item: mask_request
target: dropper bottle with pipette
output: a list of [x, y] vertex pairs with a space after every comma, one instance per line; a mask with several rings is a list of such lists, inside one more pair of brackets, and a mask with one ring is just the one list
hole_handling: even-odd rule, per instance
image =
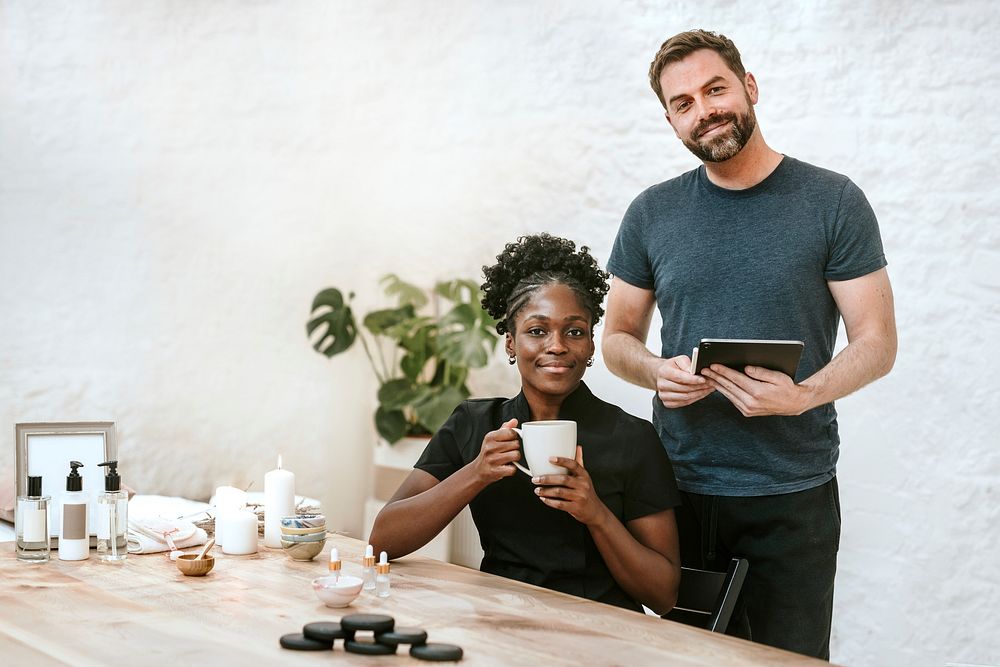
[[389, 597], [390, 591], [390, 583], [389, 574], [390, 568], [387, 557], [387, 551], [381, 551], [379, 561], [376, 567], [376, 596], [382, 598]]
[[339, 553], [337, 547], [332, 547], [330, 554], [330, 559], [329, 564], [330, 576], [334, 577], [334, 581], [338, 580], [341, 573], [342, 563], [339, 557]]
[[363, 590], [371, 591], [375, 589], [375, 567], [376, 563], [372, 545], [368, 544], [366, 548], [362, 563], [363, 567], [362, 575], [363, 581]]

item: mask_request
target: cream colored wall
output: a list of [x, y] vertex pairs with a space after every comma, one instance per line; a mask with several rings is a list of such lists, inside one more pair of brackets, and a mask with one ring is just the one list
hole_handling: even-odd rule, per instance
[[[1000, 608], [1000, 576], [991, 556], [998, 550], [997, 354], [1000, 245], [995, 167], [998, 94], [998, 14], [991, 1], [853, 3], [555, 2], [40, 2], [0, 1], [0, 429], [27, 420], [113, 419], [118, 422], [125, 479], [145, 492], [205, 497], [220, 483], [260, 485], [279, 452], [298, 476], [299, 491], [322, 497], [332, 525], [357, 534], [368, 486], [374, 385], [360, 350], [328, 362], [308, 347], [303, 330], [312, 294], [329, 284], [355, 290], [360, 311], [376, 303], [375, 280], [390, 270], [418, 282], [476, 273], [508, 239], [546, 229], [588, 243], [604, 261], [625, 206], [640, 190], [695, 165], [666, 126], [644, 79], [648, 61], [665, 36], [696, 25], [718, 29], [734, 37], [762, 89], [758, 113], [766, 137], [778, 150], [850, 175], [866, 192], [880, 218], [897, 296], [901, 349], [893, 375], [839, 404], [844, 446], [840, 469], [845, 521], [834, 633], [834, 660], [844, 663], [938, 665], [944, 661], [997, 662], [1000, 640], [983, 622]], [[609, 376], [599, 363], [588, 378], [599, 394], [648, 415], [648, 395]], [[477, 385], [483, 393], [508, 391], [515, 380], [502, 360]], [[0, 465], [13, 457], [0, 447]]]

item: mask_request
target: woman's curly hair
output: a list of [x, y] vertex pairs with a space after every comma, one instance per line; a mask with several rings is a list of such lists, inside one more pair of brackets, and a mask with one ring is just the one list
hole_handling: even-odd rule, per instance
[[564, 284], [576, 293], [581, 303], [591, 314], [591, 327], [595, 326], [603, 315], [602, 302], [609, 288], [607, 281], [609, 274], [602, 270], [585, 245], [578, 252], [573, 241], [543, 233], [538, 235], [522, 236], [514, 243], [508, 243], [498, 256], [496, 265], [483, 267], [485, 282], [481, 285], [484, 295], [481, 306], [497, 321], [496, 329], [501, 335], [510, 331], [516, 314], [529, 300], [532, 294], [544, 285]]

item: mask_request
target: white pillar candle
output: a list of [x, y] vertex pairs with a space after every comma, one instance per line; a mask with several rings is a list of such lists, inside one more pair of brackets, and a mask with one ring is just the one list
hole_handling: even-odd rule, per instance
[[225, 537], [223, 527], [226, 523], [221, 519], [227, 514], [237, 510], [245, 506], [247, 498], [246, 492], [240, 489], [230, 486], [217, 487], [215, 494], [215, 536], [216, 542], [220, 547], [224, 545]]
[[279, 454], [277, 469], [267, 472], [264, 479], [265, 513], [265, 524], [264, 543], [267, 548], [281, 548], [281, 527], [280, 518], [287, 516], [291, 516], [295, 514], [294, 474], [281, 468], [282, 461]]
[[222, 548], [224, 554], [243, 555], [256, 553], [258, 549], [258, 521], [255, 513], [246, 509], [241, 509], [227, 512], [222, 520], [224, 526], [225, 542]]

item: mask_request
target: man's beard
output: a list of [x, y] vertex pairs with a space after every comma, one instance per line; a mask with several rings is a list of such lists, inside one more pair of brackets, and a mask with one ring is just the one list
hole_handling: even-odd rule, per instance
[[729, 130], [723, 134], [701, 143], [696, 139], [683, 140], [684, 145], [697, 157], [704, 162], [722, 162], [730, 159], [738, 154], [748, 142], [756, 126], [756, 118], [751, 105], [746, 114], [738, 114], [731, 112], [720, 113], [706, 119], [697, 125], [691, 135], [697, 137], [706, 129], [720, 122], [731, 122]]

